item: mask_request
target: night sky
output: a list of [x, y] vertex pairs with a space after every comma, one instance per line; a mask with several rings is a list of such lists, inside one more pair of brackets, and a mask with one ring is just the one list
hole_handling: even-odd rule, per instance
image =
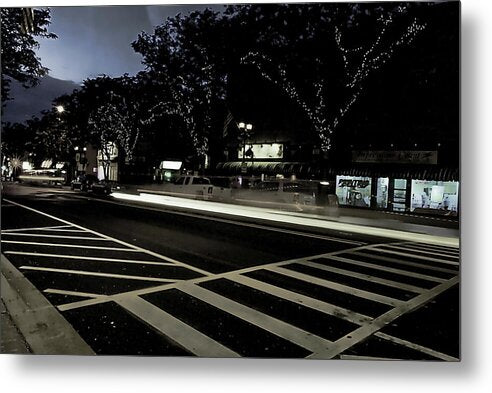
[[208, 5], [198, 4], [192, 5], [128, 6], [119, 6], [51, 7], [51, 24], [49, 29], [59, 37], [54, 40], [37, 38], [40, 44], [37, 54], [43, 65], [49, 69], [48, 77], [41, 78], [39, 85], [26, 90], [13, 80], [11, 94], [14, 99], [7, 102], [2, 114], [2, 122], [23, 122], [34, 116], [39, 116], [42, 110], [51, 108], [53, 99], [78, 88], [83, 80], [105, 74], [114, 77], [120, 76], [126, 73], [133, 75], [143, 69], [140, 56], [133, 51], [131, 44], [142, 30], [150, 34], [156, 26], [162, 23], [169, 17], [173, 17], [179, 13], [185, 14], [197, 10], [208, 8], [221, 11], [225, 5]]
[[217, 10], [223, 10], [223, 5], [165, 5], [161, 6], [111, 6], [79, 7], [52, 7], [52, 23], [49, 29], [59, 36], [57, 40], [40, 40], [40, 46], [38, 54], [42, 61], [43, 65], [50, 69], [50, 76], [58, 79], [69, 80], [79, 83], [89, 77], [94, 77], [100, 74], [106, 74], [112, 76], [118, 76], [125, 73], [134, 74], [142, 69], [141, 57], [133, 51], [130, 45], [141, 31], [152, 32], [154, 26], [160, 24], [168, 17], [172, 17], [179, 13], [188, 13], [195, 10], [201, 10], [208, 7]]

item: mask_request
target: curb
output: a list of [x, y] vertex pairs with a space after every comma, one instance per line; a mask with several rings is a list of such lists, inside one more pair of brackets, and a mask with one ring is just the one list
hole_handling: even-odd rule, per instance
[[96, 355], [93, 351], [59, 312], [44, 296], [41, 292], [22, 275], [2, 253], [1, 258], [1, 287], [1, 297], [10, 316], [29, 346], [33, 354], [44, 355]]

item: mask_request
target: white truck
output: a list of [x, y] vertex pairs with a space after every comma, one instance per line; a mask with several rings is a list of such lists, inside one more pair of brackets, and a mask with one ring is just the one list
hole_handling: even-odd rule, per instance
[[231, 198], [231, 189], [229, 188], [214, 186], [211, 182], [209, 178], [198, 176], [186, 175], [177, 178], [175, 182], [162, 185], [159, 190], [154, 189], [150, 190], [137, 190], [142, 193], [150, 193], [154, 194], [172, 196], [203, 200], [212, 200], [223, 201]]

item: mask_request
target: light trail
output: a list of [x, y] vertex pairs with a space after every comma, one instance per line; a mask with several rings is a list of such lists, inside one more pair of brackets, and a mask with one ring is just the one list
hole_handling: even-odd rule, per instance
[[361, 234], [415, 242], [440, 245], [459, 248], [459, 238], [433, 235], [383, 228], [338, 222], [309, 217], [302, 217], [284, 212], [261, 208], [228, 204], [208, 201], [204, 201], [160, 195], [141, 193], [137, 195], [116, 192], [111, 194], [115, 199], [155, 204], [159, 205], [228, 215], [231, 216], [251, 218], [297, 225]]

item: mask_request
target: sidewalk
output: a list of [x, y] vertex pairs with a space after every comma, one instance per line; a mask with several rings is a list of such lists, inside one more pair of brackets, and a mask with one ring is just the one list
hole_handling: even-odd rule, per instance
[[27, 353], [51, 355], [57, 354], [72, 355], [95, 355], [92, 350], [60, 313], [43, 295], [2, 253], [0, 258], [1, 303], [2, 307], [1, 319], [1, 353]]
[[3, 299], [0, 302], [0, 354], [29, 354], [31, 351], [25, 339], [18, 329], [5, 306]]

